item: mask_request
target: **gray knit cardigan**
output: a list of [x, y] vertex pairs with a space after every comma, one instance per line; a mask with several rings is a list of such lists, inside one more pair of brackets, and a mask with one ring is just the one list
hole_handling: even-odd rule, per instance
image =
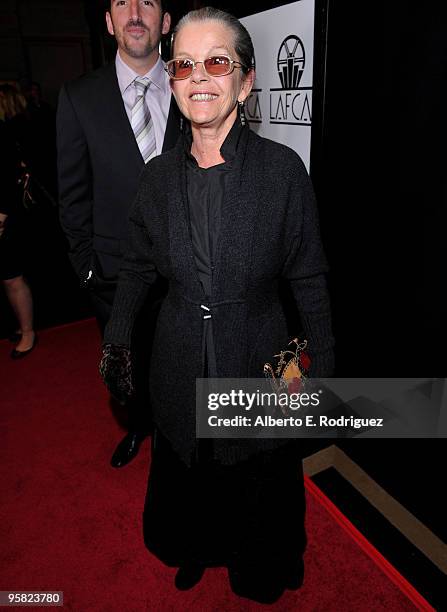
[[[211, 300], [206, 300], [195, 266], [188, 216], [185, 149], [181, 138], [174, 149], [151, 160], [143, 172], [137, 196], [130, 213], [127, 250], [123, 261], [111, 319], [106, 329], [104, 342], [130, 347], [131, 333], [137, 314], [159, 274], [168, 280], [169, 288], [158, 318], [153, 347], [150, 371], [151, 400], [154, 421], [179, 455], [188, 465], [196, 446], [195, 429], [195, 379], [203, 375], [203, 304], [211, 310], [218, 377], [263, 377], [263, 365], [288, 344], [286, 323], [278, 292], [279, 278], [289, 281], [298, 308], [312, 363], [310, 376], [327, 377], [332, 375], [334, 342], [331, 330], [330, 304], [325, 281], [327, 265], [320, 238], [317, 210], [311, 181], [299, 156], [289, 148], [259, 136], [245, 126], [242, 133], [222, 209], [222, 218], [213, 279]], [[275, 448], [285, 440], [216, 440], [215, 445], [217, 455], [223, 463], [234, 463], [263, 448]]]

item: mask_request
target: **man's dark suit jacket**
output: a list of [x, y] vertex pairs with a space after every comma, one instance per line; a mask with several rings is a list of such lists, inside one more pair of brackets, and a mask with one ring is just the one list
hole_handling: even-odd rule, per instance
[[[58, 169], [61, 225], [69, 241], [71, 262], [81, 280], [86, 280], [89, 270], [93, 270], [93, 289], [100, 288], [102, 283], [111, 285], [114, 290], [119, 270], [127, 228], [128, 211], [135, 196], [144, 164], [127, 115], [119, 87], [114, 63], [64, 85], [60, 93], [57, 117]], [[172, 97], [163, 147], [164, 152], [174, 146], [180, 133], [180, 113]]]

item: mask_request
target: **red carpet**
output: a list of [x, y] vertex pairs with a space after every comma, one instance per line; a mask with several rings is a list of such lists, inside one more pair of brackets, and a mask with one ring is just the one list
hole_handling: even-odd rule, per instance
[[[256, 605], [231, 594], [225, 569], [208, 569], [202, 582], [191, 591], [180, 594], [173, 585], [174, 570], [165, 567], [144, 548], [141, 531], [141, 519], [149, 461], [148, 442], [144, 444], [138, 458], [123, 470], [114, 470], [107, 463], [122, 432], [111, 415], [107, 393], [98, 376], [99, 339], [95, 324], [91, 320], [41, 332], [39, 345], [33, 353], [21, 362], [9, 359], [10, 343], [0, 341], [1, 403], [1, 427], [0, 590], [56, 590], [64, 592], [64, 608], [78, 612], [108, 611], [113, 612], [178, 611], [251, 611], [269, 608], [276, 611], [403, 611], [431, 609], [393, 568], [384, 565], [364, 539], [355, 533], [313, 484], [308, 482], [307, 526], [309, 542], [305, 558], [306, 572], [304, 587], [296, 592], [287, 591], [277, 604], [270, 606]], [[278, 516], [272, 518], [272, 528], [287, 530], [287, 509], [278, 508]]]

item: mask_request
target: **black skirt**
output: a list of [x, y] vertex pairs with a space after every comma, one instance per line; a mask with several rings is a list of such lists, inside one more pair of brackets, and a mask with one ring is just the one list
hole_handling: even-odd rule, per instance
[[302, 557], [306, 544], [304, 521], [305, 513], [305, 501], [302, 462], [296, 444], [292, 442], [276, 450], [262, 452], [234, 465], [222, 465], [213, 459], [212, 440], [200, 440], [197, 461], [190, 467], [181, 461], [158, 429], [155, 436], [143, 521], [144, 540], [147, 548], [168, 566], [177, 567], [193, 562], [209, 567], [218, 566], [234, 567], [259, 566], [285, 570]]

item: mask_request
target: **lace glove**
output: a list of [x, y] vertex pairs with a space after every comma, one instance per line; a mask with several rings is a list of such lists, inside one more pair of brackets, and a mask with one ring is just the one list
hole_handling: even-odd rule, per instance
[[117, 400], [122, 405], [126, 404], [129, 399], [134, 395], [134, 385], [132, 371], [132, 362], [130, 349], [126, 347], [110, 344], [103, 344], [103, 355], [99, 367], [99, 371], [102, 378], [111, 393]]

